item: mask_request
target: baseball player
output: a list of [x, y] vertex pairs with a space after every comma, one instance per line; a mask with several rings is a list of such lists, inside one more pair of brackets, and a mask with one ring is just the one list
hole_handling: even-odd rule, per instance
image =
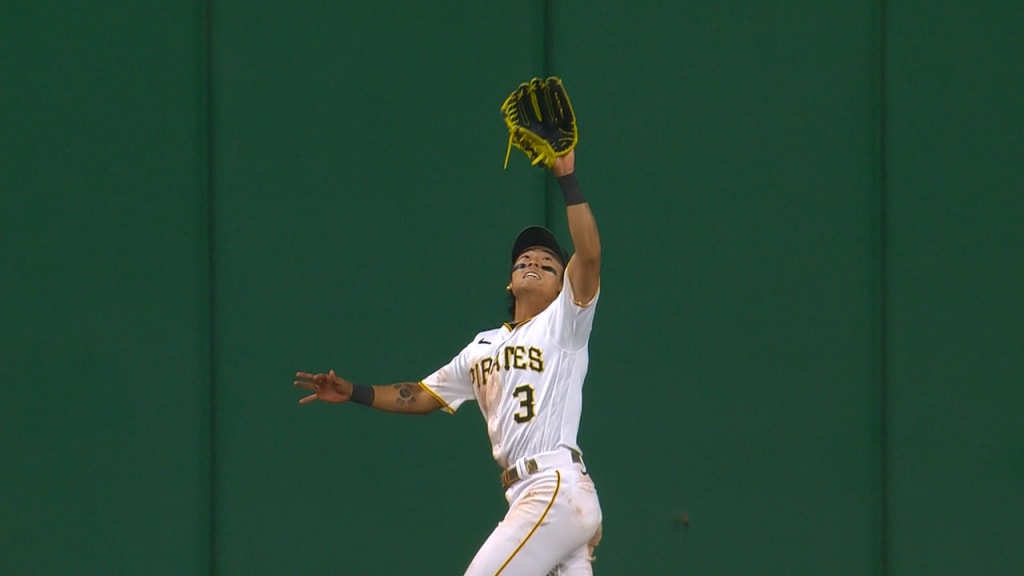
[[600, 540], [602, 513], [595, 485], [588, 474], [576, 439], [582, 409], [582, 390], [588, 367], [588, 343], [599, 293], [601, 254], [598, 229], [575, 173], [575, 152], [556, 159], [551, 169], [562, 190], [574, 253], [569, 259], [552, 233], [541, 227], [526, 228], [515, 239], [511, 253], [510, 291], [512, 322], [476, 334], [450, 362], [418, 382], [371, 386], [353, 384], [331, 371], [325, 374], [297, 373], [294, 385], [313, 392], [300, 400], [301, 405], [315, 401], [358, 403], [388, 412], [422, 414], [441, 409], [453, 414], [466, 400], [476, 400], [485, 420], [494, 458], [503, 471], [500, 477], [509, 506], [508, 512], [476, 554], [465, 573], [469, 576], [502, 576], [591, 575], [593, 549]]

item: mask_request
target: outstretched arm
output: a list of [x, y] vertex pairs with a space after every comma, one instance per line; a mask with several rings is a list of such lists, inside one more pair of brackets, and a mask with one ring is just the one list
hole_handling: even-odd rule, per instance
[[580, 189], [575, 173], [575, 151], [571, 151], [567, 156], [556, 159], [551, 170], [558, 181], [565, 198], [568, 226], [574, 248], [574, 253], [566, 267], [576, 304], [585, 305], [591, 302], [597, 293], [599, 286], [601, 259], [601, 251], [600, 240], [596, 223], [589, 206]]
[[382, 411], [406, 414], [427, 414], [442, 407], [441, 403], [418, 383], [408, 382], [388, 385], [366, 386], [355, 385], [347, 380], [338, 376], [332, 370], [326, 374], [296, 373], [295, 386], [314, 392], [300, 399], [300, 404], [305, 404], [319, 400], [332, 403], [342, 403], [351, 401], [369, 406]]

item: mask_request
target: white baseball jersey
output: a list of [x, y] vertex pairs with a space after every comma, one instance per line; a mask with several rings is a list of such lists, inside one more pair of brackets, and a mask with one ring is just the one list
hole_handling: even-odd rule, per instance
[[599, 293], [588, 303], [581, 305], [574, 301], [567, 273], [559, 296], [540, 314], [514, 326], [509, 324], [480, 333], [446, 365], [423, 380], [420, 384], [442, 402], [444, 409], [453, 414], [464, 401], [476, 399], [486, 422], [494, 459], [503, 468], [523, 457], [564, 448], [578, 449], [577, 436], [582, 407], [582, 390], [588, 367], [588, 344]]

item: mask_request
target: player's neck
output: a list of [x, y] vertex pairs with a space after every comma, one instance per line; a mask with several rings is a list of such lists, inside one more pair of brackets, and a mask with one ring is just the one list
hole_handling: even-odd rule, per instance
[[538, 297], [531, 297], [525, 295], [517, 299], [513, 323], [517, 325], [538, 315], [551, 303], [551, 300]]

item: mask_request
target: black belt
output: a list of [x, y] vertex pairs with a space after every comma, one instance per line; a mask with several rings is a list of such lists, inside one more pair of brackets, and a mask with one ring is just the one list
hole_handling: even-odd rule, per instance
[[[506, 490], [514, 484], [522, 479], [517, 468], [514, 466], [504, 470], [501, 475], [502, 488]], [[539, 471], [539, 465], [534, 458], [530, 458], [525, 461], [526, 474], [530, 475]], [[570, 450], [572, 463], [582, 463], [581, 453], [575, 450]]]

